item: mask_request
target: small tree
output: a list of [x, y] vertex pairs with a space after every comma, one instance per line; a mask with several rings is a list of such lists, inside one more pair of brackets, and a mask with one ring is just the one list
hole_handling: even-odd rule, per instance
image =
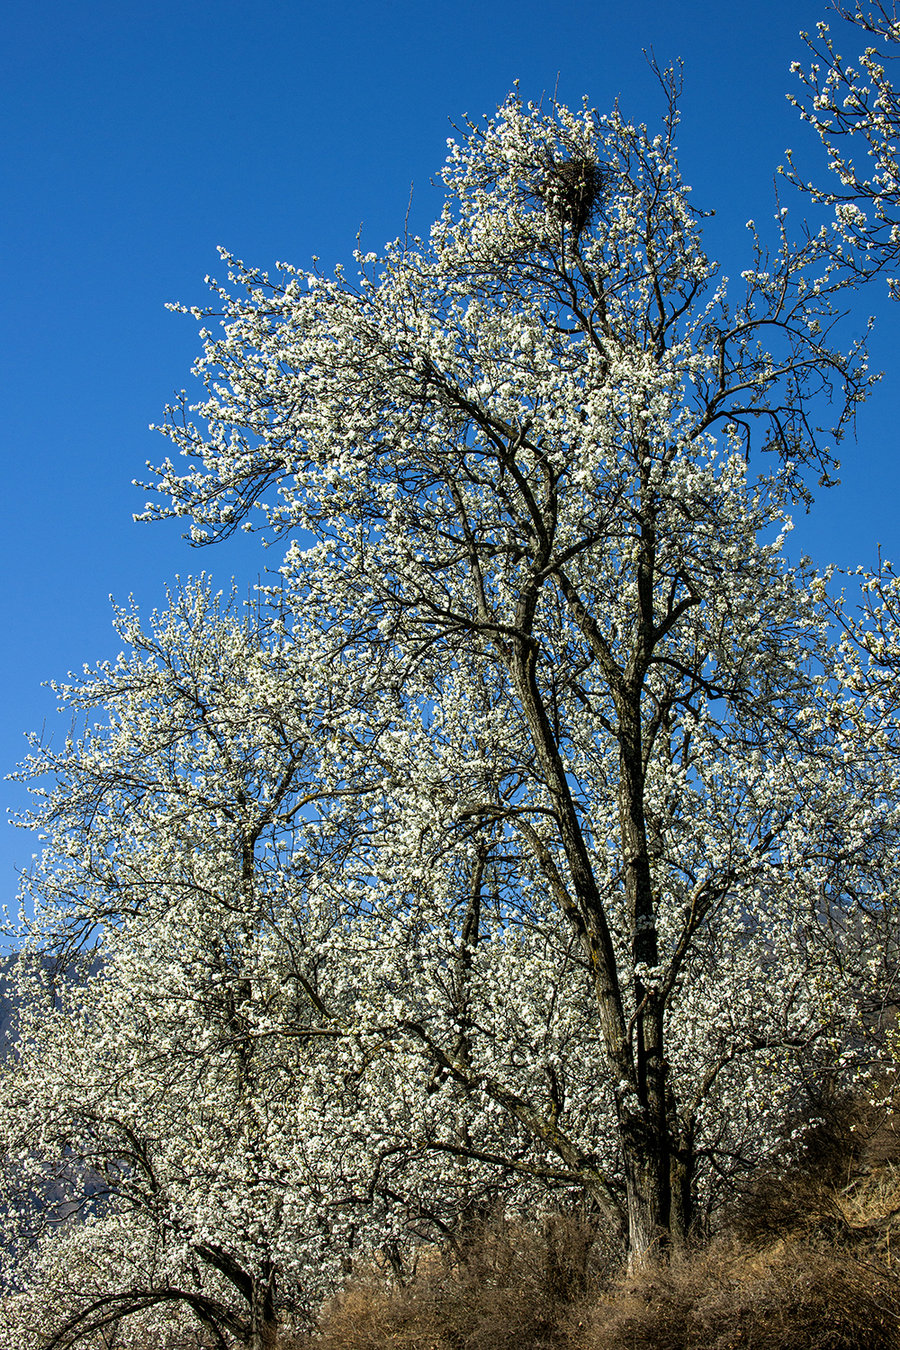
[[281, 1324], [301, 1329], [342, 1272], [358, 1207], [373, 1208], [370, 1172], [377, 1150], [358, 1123], [352, 1084], [354, 1048], [321, 1031], [317, 1000], [346, 1011], [347, 992], [333, 985], [317, 953], [336, 919], [311, 883], [342, 849], [337, 810], [331, 837], [303, 827], [311, 804], [326, 796], [336, 776], [315, 771], [333, 718], [350, 727], [366, 693], [317, 679], [315, 700], [305, 702], [303, 661], [285, 651], [268, 618], [225, 603], [200, 582], [173, 596], [171, 608], [143, 626], [133, 608], [117, 612], [117, 632], [132, 652], [58, 691], [74, 717], [104, 716], [58, 750], [38, 745], [23, 774], [47, 784], [36, 820], [47, 850], [28, 882], [35, 912], [27, 950], [15, 965], [20, 1026], [0, 1083], [0, 1152], [9, 1161], [2, 1188], [5, 1216], [4, 1309], [17, 1344], [64, 1348], [118, 1326], [117, 1345], [166, 1344], [191, 1321], [202, 1323], [215, 1345], [271, 1350]]
[[[195, 465], [181, 477], [170, 461], [158, 471], [159, 515], [190, 516], [196, 544], [251, 526], [257, 510], [273, 536], [289, 537], [281, 600], [327, 668], [346, 654], [368, 670], [379, 713], [361, 744], [377, 748], [382, 783], [359, 808], [354, 883], [366, 1024], [388, 1026], [431, 1060], [433, 1089], [461, 1099], [453, 1131], [423, 1120], [426, 1143], [448, 1155], [586, 1189], [599, 1207], [624, 1218], [635, 1257], [686, 1229], [702, 1165], [725, 1166], [743, 1115], [758, 1136], [769, 1102], [791, 1089], [790, 1058], [834, 1026], [834, 978], [819, 940], [822, 897], [838, 902], [855, 845], [810, 674], [823, 634], [803, 573], [785, 566], [777, 537], [791, 500], [809, 501], [809, 475], [831, 481], [834, 444], [869, 384], [859, 346], [835, 347], [833, 299], [848, 282], [824, 232], [792, 246], [782, 211], [778, 247], [769, 255], [755, 234], [738, 298], [729, 299], [700, 243], [700, 223], [674, 159], [675, 84], [665, 76], [669, 113], [656, 136], [621, 116], [523, 106], [515, 97], [451, 148], [444, 178], [449, 196], [428, 241], [401, 239], [380, 256], [359, 254], [356, 280], [285, 267], [275, 280], [227, 258], [233, 294], [213, 282], [222, 332], [204, 331], [202, 430], [182, 402], [164, 431]], [[390, 971], [370, 958], [391, 946]], [[362, 753], [336, 735], [337, 755]]]

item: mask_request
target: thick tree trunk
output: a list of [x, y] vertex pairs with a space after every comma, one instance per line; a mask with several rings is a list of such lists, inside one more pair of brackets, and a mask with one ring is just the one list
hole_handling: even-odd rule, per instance
[[670, 1120], [655, 1128], [652, 1119], [637, 1114], [620, 1124], [626, 1182], [629, 1268], [636, 1269], [649, 1260], [669, 1257], [670, 1252], [685, 1248], [690, 1239], [695, 1223], [694, 1185], [696, 1170], [696, 1158], [692, 1125], [676, 1130]]
[[620, 763], [619, 810], [624, 867], [623, 872], [632, 931], [633, 991], [635, 1010], [632, 1022], [634, 1065], [638, 1105], [620, 1120], [625, 1164], [629, 1230], [629, 1264], [638, 1266], [654, 1252], [668, 1251], [672, 1218], [671, 1164], [672, 1144], [667, 1118], [666, 1067], [664, 1052], [664, 1005], [652, 975], [659, 961], [654, 892], [646, 831], [640, 714], [639, 686], [629, 699], [620, 700]]
[[226, 1251], [211, 1244], [197, 1244], [194, 1248], [196, 1254], [231, 1282], [247, 1305], [248, 1313], [247, 1319], [237, 1332], [246, 1350], [278, 1350], [278, 1321], [275, 1307], [276, 1271], [270, 1264], [263, 1267], [265, 1275], [261, 1277], [250, 1273]]
[[252, 1284], [249, 1337], [247, 1343], [247, 1350], [277, 1350], [278, 1342], [278, 1325], [274, 1307], [273, 1287], [274, 1277], [266, 1281], [254, 1278]]
[[644, 1112], [630, 1117], [622, 1123], [622, 1137], [626, 1188], [628, 1231], [628, 1260], [630, 1269], [636, 1269], [653, 1257], [667, 1254], [670, 1247], [672, 1211], [671, 1172], [671, 1153], [667, 1132], [659, 1130]]
[[[624, 886], [631, 930], [631, 970], [620, 968], [587, 845], [537, 679], [540, 645], [530, 636], [539, 583], [522, 593], [516, 621], [522, 635], [512, 646], [509, 670], [520, 696], [546, 786], [554, 804], [559, 831], [575, 893], [575, 904], [565, 907], [593, 971], [605, 1051], [619, 1092], [619, 1128], [625, 1168], [629, 1259], [634, 1266], [670, 1248], [673, 1216], [672, 1181], [673, 1143], [667, 1111], [667, 1068], [664, 1051], [664, 998], [658, 987], [659, 949], [652, 863], [647, 834], [642, 706], [643, 685], [658, 635], [654, 620], [655, 529], [652, 510], [642, 525], [643, 547], [637, 575], [638, 609], [634, 648], [625, 668], [617, 664], [607, 642], [563, 572], [555, 574], [573, 617], [588, 640], [605, 673], [618, 715], [619, 780], [618, 799]], [[630, 976], [634, 1013], [627, 1025], [621, 989]]]

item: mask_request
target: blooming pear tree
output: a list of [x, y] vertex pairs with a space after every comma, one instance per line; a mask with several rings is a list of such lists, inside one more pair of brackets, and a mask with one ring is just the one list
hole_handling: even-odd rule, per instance
[[[503, 722], [487, 686], [473, 704], [474, 679], [443, 687], [444, 703], [415, 725], [380, 698], [383, 673], [317, 651], [317, 630], [288, 638], [280, 618], [223, 605], [206, 583], [191, 584], [146, 625], [132, 609], [118, 612], [116, 625], [132, 652], [59, 691], [72, 712], [104, 715], [57, 751], [40, 745], [22, 773], [40, 783], [54, 779], [33, 821], [49, 848], [29, 881], [36, 909], [31, 944], [41, 959], [18, 972], [23, 1003], [15, 1056], [0, 1081], [6, 1244], [2, 1316], [17, 1345], [66, 1348], [107, 1332], [119, 1346], [180, 1345], [198, 1321], [216, 1346], [274, 1347], [282, 1330], [300, 1329], [355, 1259], [401, 1258], [419, 1240], [465, 1234], [464, 1222], [500, 1204], [526, 1214], [586, 1195], [615, 1220], [624, 1206], [612, 1084], [600, 1053], [589, 965], [541, 893], [542, 878], [496, 809], [484, 829], [485, 764], [527, 750]], [[694, 943], [692, 998], [672, 1000], [672, 1071], [694, 1094], [680, 1109], [683, 1206], [699, 1182], [709, 1202], [726, 1158], [747, 1164], [772, 1140], [801, 1083], [797, 1055], [836, 1032], [848, 1007], [833, 987], [835, 970], [782, 879], [823, 861], [781, 851], [754, 871], [767, 894], [725, 903]], [[717, 775], [718, 847], [768, 808], [796, 816], [796, 779], [761, 769], [753, 786], [723, 763]], [[453, 765], [467, 807], [447, 826], [447, 768]], [[688, 817], [703, 798], [694, 792], [678, 808]], [[824, 837], [794, 820], [794, 838]], [[723, 1015], [723, 990], [742, 1001]]]
[[[792, 243], [782, 211], [771, 253], [753, 231], [748, 266], [732, 293], [702, 249], [700, 216], [679, 176], [674, 148], [676, 87], [666, 76], [670, 108], [658, 135], [613, 114], [526, 107], [515, 96], [449, 148], [446, 204], [427, 241], [405, 238], [331, 277], [284, 266], [274, 278], [228, 257], [229, 284], [216, 284], [196, 373], [207, 389], [199, 405], [172, 408], [165, 432], [189, 462], [185, 473], [165, 461], [148, 515], [188, 517], [195, 544], [258, 525], [286, 545], [279, 596], [304, 643], [312, 628], [325, 664], [349, 658], [380, 682], [377, 745], [383, 783], [358, 816], [357, 942], [390, 946], [406, 977], [369, 980], [361, 1014], [417, 1044], [432, 1066], [429, 1100], [459, 1099], [460, 1109], [422, 1123], [433, 1152], [587, 1190], [601, 1209], [621, 1217], [634, 1257], [686, 1230], [700, 1179], [740, 1151], [720, 1124], [768, 1139], [767, 1113], [792, 1092], [791, 1057], [825, 1035], [842, 1013], [819, 936], [824, 862], [853, 866], [841, 835], [840, 784], [824, 719], [808, 718], [825, 631], [805, 581], [780, 554], [789, 506], [834, 475], [834, 448], [870, 381], [860, 345], [836, 346], [836, 309], [848, 280], [824, 233]], [[540, 995], [536, 952], [556, 970]]]
[[[202, 1323], [217, 1345], [270, 1350], [280, 1326], [301, 1327], [343, 1271], [357, 1210], [372, 1211], [376, 1157], [352, 1089], [360, 1048], [319, 1031], [321, 999], [348, 1018], [349, 991], [333, 983], [323, 958], [335, 920], [327, 895], [315, 897], [316, 873], [333, 871], [342, 846], [338, 766], [318, 772], [332, 724], [353, 725], [366, 699], [365, 686], [316, 669], [314, 700], [295, 649], [287, 656], [265, 617], [224, 603], [201, 581], [172, 596], [171, 608], [143, 626], [133, 608], [117, 612], [117, 631], [132, 651], [58, 692], [75, 717], [103, 716], [57, 750], [38, 746], [22, 773], [46, 784], [34, 822], [47, 846], [28, 883], [34, 903], [30, 948], [17, 967], [20, 1014], [15, 1049], [0, 1080], [6, 1226], [3, 1310], [18, 1344], [64, 1347], [118, 1327], [117, 1345], [170, 1344], [186, 1322]], [[304, 828], [315, 802], [326, 802], [333, 788], [330, 833]]]

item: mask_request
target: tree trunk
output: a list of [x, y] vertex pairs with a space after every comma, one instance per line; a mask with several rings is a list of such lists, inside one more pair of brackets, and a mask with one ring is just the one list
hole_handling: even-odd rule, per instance
[[247, 1350], [277, 1350], [278, 1340], [278, 1326], [274, 1306], [274, 1275], [265, 1281], [254, 1278], [252, 1284], [249, 1337], [247, 1343]]
[[628, 1117], [622, 1127], [622, 1135], [628, 1218], [628, 1262], [630, 1270], [636, 1269], [655, 1256], [667, 1254], [670, 1246], [672, 1211], [671, 1176], [671, 1153], [667, 1131], [661, 1130], [643, 1112]]
[[673, 1246], [681, 1248], [686, 1246], [691, 1236], [695, 1221], [694, 1184], [696, 1163], [693, 1128], [692, 1124], [680, 1132], [672, 1149], [670, 1165], [671, 1187], [671, 1218], [670, 1227]]

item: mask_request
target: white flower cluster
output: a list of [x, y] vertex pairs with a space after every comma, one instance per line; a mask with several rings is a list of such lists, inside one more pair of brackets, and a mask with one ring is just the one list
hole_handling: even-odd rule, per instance
[[[788, 152], [788, 177], [817, 201], [834, 208], [835, 254], [860, 276], [882, 273], [898, 260], [900, 213], [900, 98], [891, 70], [900, 40], [900, 26], [880, 0], [871, 3], [837, 8], [838, 17], [852, 26], [853, 37], [867, 42], [855, 65], [845, 61], [836, 47], [830, 26], [821, 22], [814, 37], [803, 34], [814, 60], [806, 70], [797, 61], [791, 66], [800, 83], [800, 94], [791, 100], [803, 120], [816, 131], [825, 149], [832, 182], [805, 181], [796, 169], [792, 152]], [[888, 277], [888, 291], [895, 300], [899, 294], [895, 280]]]

